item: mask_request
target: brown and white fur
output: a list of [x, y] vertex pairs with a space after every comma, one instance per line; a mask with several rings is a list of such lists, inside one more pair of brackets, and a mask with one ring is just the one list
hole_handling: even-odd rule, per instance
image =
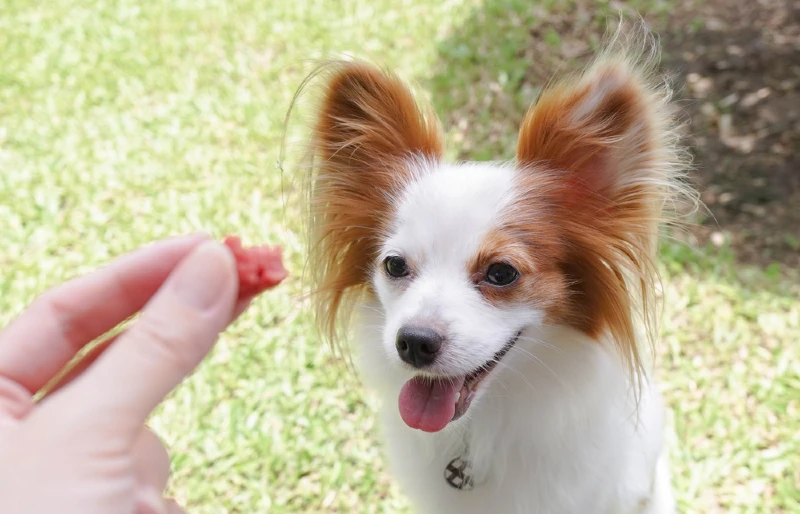
[[[332, 340], [355, 335], [362, 375], [383, 400], [379, 415], [393, 473], [420, 512], [436, 514], [506, 513], [665, 514], [675, 510], [663, 442], [664, 408], [648, 366], [654, 323], [655, 260], [660, 223], [672, 220], [666, 210], [683, 191], [668, 88], [655, 77], [659, 54], [655, 37], [641, 29], [632, 34], [620, 31], [585, 72], [548, 86], [522, 120], [515, 161], [506, 163], [444, 162], [442, 129], [429, 108], [420, 107], [405, 84], [396, 76], [361, 62], [333, 62], [322, 69], [326, 79], [311, 140], [310, 257], [320, 326]], [[445, 468], [457, 456], [470, 463], [471, 490], [456, 489], [445, 481]]]

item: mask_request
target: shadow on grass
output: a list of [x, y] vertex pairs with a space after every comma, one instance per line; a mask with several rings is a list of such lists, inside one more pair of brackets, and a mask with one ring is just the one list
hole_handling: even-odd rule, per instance
[[690, 9], [683, 7], [672, 13], [665, 28], [665, 67], [678, 73], [679, 84], [685, 84], [682, 94], [684, 107], [689, 118], [698, 178], [704, 193], [703, 198], [719, 225], [708, 223], [705, 231], [697, 231], [700, 241], [727, 239], [739, 263], [771, 267], [797, 268], [800, 264], [800, 209], [791, 206], [800, 205], [800, 159], [795, 151], [800, 145], [800, 4], [789, 0], [754, 2], [747, 0], [707, 0]]
[[695, 178], [713, 217], [701, 221], [692, 235], [699, 247], [718, 246], [702, 253], [732, 255], [734, 264], [753, 265], [779, 276], [800, 265], [800, 210], [789, 206], [800, 204], [800, 163], [791, 150], [800, 144], [800, 40], [798, 7], [787, 0], [779, 0], [756, 8], [745, 0], [733, 0], [743, 11], [737, 11], [725, 0], [674, 3], [648, 0], [608, 3], [583, 0], [485, 0], [457, 29], [439, 44], [439, 58], [426, 84], [448, 132], [450, 157], [479, 160], [501, 160], [513, 157], [518, 126], [530, 102], [553, 75], [576, 69], [588, 61], [605, 33], [606, 21], [621, 11], [628, 15], [640, 14], [661, 36], [664, 47], [664, 68], [676, 74], [680, 90], [678, 99], [688, 121], [687, 140], [695, 157]]

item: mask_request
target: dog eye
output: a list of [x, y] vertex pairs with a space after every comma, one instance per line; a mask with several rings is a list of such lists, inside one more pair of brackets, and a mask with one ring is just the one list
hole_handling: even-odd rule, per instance
[[496, 286], [507, 286], [514, 282], [519, 276], [519, 272], [511, 265], [503, 263], [495, 263], [489, 266], [486, 277], [486, 282]]
[[390, 256], [385, 259], [384, 264], [385, 269], [388, 275], [395, 278], [401, 278], [407, 276], [409, 273], [407, 262], [402, 257], [396, 256]]

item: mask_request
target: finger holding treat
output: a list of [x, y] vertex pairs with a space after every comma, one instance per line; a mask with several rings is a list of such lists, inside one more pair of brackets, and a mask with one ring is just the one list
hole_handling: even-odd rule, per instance
[[[175, 502], [163, 496], [170, 472], [168, 452], [158, 437], [145, 426], [153, 410], [201, 363], [224, 330], [245, 310], [251, 299], [280, 284], [287, 276], [279, 247], [260, 246], [245, 248], [237, 236], [228, 236], [222, 244], [203, 234], [163, 241], [114, 260], [108, 266], [47, 292], [0, 333], [0, 462], [14, 463], [13, 467], [0, 465], [0, 513], [35, 514], [54, 511], [63, 514], [121, 514], [153, 512], [182, 512]], [[105, 335], [105, 340], [94, 346], [66, 375], [61, 371], [86, 346]], [[120, 333], [109, 338], [108, 332], [135, 315], [136, 319]]]

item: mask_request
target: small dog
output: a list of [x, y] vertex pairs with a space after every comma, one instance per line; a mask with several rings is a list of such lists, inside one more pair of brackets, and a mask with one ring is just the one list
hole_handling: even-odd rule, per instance
[[664, 408], [647, 366], [655, 324], [656, 254], [660, 223], [676, 220], [666, 209], [686, 193], [668, 86], [655, 79], [660, 45], [645, 28], [628, 33], [620, 30], [584, 73], [547, 87], [522, 120], [514, 163], [445, 163], [441, 127], [430, 109], [420, 107], [405, 84], [394, 75], [361, 62], [335, 62], [320, 70], [328, 72], [310, 143], [310, 268], [314, 274], [317, 312], [321, 328], [335, 342], [344, 334], [357, 334], [362, 375], [384, 400], [379, 414], [394, 474], [421, 513], [666, 514], [675, 510], [663, 442]]

